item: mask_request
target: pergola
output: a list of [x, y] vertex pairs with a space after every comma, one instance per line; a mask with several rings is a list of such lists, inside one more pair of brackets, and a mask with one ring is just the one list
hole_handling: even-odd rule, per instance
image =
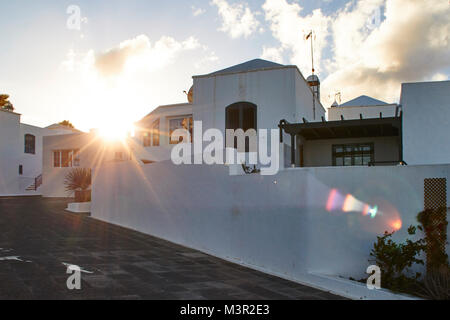
[[291, 164], [295, 166], [296, 142], [296, 137], [300, 136], [307, 140], [317, 140], [336, 139], [353, 138], [376, 137], [398, 137], [399, 149], [399, 163], [403, 163], [402, 140], [402, 116], [401, 111], [399, 116], [386, 118], [377, 118], [363, 119], [360, 114], [360, 119], [352, 120], [344, 120], [342, 116], [340, 121], [325, 121], [323, 117], [321, 122], [307, 122], [304, 118], [302, 123], [290, 123], [285, 120], [281, 120], [279, 124], [280, 132], [280, 143], [283, 143], [283, 131], [291, 136]]

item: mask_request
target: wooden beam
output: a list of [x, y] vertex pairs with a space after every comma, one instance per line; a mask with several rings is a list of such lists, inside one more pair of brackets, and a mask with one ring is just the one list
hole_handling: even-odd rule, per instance
[[335, 131], [331, 128], [327, 127], [327, 129], [331, 134], [332, 137], [336, 137], [336, 135]]
[[316, 137], [320, 139], [321, 137], [319, 133], [318, 133], [316, 129], [313, 128], [312, 131]]
[[295, 135], [292, 135], [291, 133], [291, 165], [294, 166], [295, 166]]

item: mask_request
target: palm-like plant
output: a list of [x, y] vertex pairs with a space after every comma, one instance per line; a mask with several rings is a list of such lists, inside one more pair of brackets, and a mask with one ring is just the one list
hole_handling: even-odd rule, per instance
[[66, 192], [73, 193], [75, 194], [75, 202], [86, 202], [90, 201], [90, 192], [89, 188], [91, 185], [91, 170], [84, 168], [77, 168], [70, 171], [65, 177], [64, 181]]

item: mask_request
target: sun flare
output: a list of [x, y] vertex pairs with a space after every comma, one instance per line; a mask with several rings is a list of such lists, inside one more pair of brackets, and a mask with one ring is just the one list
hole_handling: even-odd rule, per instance
[[105, 123], [100, 126], [98, 130], [99, 136], [103, 139], [107, 141], [123, 141], [129, 136], [133, 135], [134, 130], [132, 125], [126, 125], [114, 123]]

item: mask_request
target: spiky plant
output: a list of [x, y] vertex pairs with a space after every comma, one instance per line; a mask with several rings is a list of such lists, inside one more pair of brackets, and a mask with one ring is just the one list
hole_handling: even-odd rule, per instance
[[75, 193], [75, 198], [81, 202], [88, 201], [87, 196], [84, 195], [88, 190], [91, 185], [91, 170], [84, 168], [77, 168], [71, 170], [65, 177], [65, 181], [64, 181], [66, 193], [67, 192], [71, 193], [69, 194]]
[[443, 266], [437, 270], [433, 270], [428, 272], [423, 281], [422, 287], [422, 291], [420, 295], [425, 298], [436, 300], [450, 300], [450, 270], [447, 266]]

